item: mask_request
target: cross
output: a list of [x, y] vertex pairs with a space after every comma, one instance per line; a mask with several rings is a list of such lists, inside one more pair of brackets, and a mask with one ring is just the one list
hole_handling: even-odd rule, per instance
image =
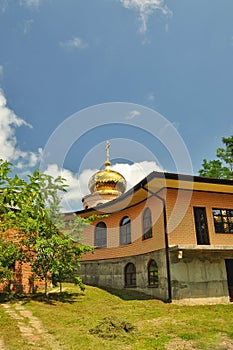
[[106, 162], [110, 162], [109, 147], [110, 149], [110, 141], [107, 141], [106, 144]]

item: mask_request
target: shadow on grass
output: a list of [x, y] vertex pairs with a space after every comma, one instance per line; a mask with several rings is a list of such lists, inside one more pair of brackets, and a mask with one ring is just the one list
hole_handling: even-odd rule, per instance
[[144, 293], [137, 291], [125, 289], [117, 289], [109, 287], [97, 287], [108, 292], [113, 295], [118, 297], [123, 300], [127, 301], [134, 300], [149, 300], [156, 299], [152, 296], [150, 296]]
[[58, 302], [67, 303], [71, 304], [76, 302], [79, 297], [85, 295], [83, 292], [75, 293], [62, 292], [60, 293], [51, 292], [47, 297], [44, 293], [28, 294], [24, 294], [4, 293], [0, 293], [0, 303], [11, 302], [11, 303], [15, 303], [22, 302], [22, 304], [26, 304], [31, 302], [32, 301], [36, 301], [51, 305], [55, 305], [57, 301]]

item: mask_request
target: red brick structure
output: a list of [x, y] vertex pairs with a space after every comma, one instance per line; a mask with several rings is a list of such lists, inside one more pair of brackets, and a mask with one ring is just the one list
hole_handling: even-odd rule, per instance
[[[17, 293], [32, 293], [36, 292], [38, 288], [40, 288], [44, 287], [44, 283], [45, 282], [34, 279], [33, 276], [30, 265], [29, 263], [24, 263], [22, 264], [18, 261], [16, 261], [14, 265], [14, 271], [12, 280], [10, 282], [6, 280], [1, 282], [0, 285], [0, 293], [4, 292], [5, 291], [9, 291]], [[4, 240], [8, 240], [13, 242], [17, 241], [17, 231], [15, 230], [9, 230], [5, 233], [1, 234]]]

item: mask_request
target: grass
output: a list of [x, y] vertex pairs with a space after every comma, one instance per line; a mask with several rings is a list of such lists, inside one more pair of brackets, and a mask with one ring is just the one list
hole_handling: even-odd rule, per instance
[[[26, 308], [32, 311], [34, 315], [40, 318], [44, 326], [60, 343], [63, 350], [89, 349], [102, 350], [127, 349], [140, 350], [155, 349], [159, 350], [168, 349], [178, 350], [183, 349], [222, 350], [227, 349], [226, 342], [233, 341], [232, 320], [233, 304], [220, 305], [182, 306], [166, 304], [157, 300], [149, 299], [141, 294], [124, 291], [106, 290], [88, 286], [84, 292], [80, 292], [79, 288], [66, 284], [66, 291], [60, 295], [55, 293], [50, 294], [50, 299], [45, 299], [41, 294], [31, 297], [22, 297], [21, 300]], [[23, 344], [15, 323], [0, 308], [0, 337], [7, 333], [8, 337], [13, 339], [16, 345], [5, 339], [8, 350], [21, 349], [29, 350], [30, 348]]]

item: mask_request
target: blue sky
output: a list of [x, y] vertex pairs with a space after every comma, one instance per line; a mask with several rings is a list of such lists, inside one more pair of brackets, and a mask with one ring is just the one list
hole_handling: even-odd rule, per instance
[[[143, 113], [137, 116], [137, 105], [148, 107], [160, 113], [178, 132], [187, 148], [191, 158], [195, 175], [201, 166], [203, 158], [214, 159], [216, 147], [221, 146], [221, 137], [233, 135], [233, 0], [180, 0], [175, 2], [167, 0], [0, 0], [0, 128], [0, 150], [2, 158], [11, 160], [19, 167], [19, 171], [28, 172], [39, 164], [42, 150], [50, 139], [53, 132], [73, 114], [95, 105], [112, 102], [134, 103], [131, 117], [143, 118]], [[150, 140], [148, 134], [139, 133], [124, 127], [113, 129], [107, 125], [84, 134], [70, 149], [63, 165], [72, 185], [79, 175], [80, 163], [85, 171], [82, 182], [87, 182], [92, 170], [99, 168], [104, 150], [104, 141], [108, 139], [112, 140], [111, 153], [118, 147], [118, 152], [114, 157], [118, 164], [147, 162], [145, 171], [149, 171], [153, 162], [167, 171], [176, 171], [171, 156], [157, 140]], [[120, 147], [121, 141], [115, 142], [115, 138], [130, 139], [141, 145], [141, 150], [136, 151], [133, 157], [125, 152], [121, 160]], [[56, 162], [51, 161], [50, 170], [57, 171]], [[131, 185], [140, 178], [136, 171]], [[78, 199], [83, 195], [74, 189]], [[95, 163], [97, 153], [101, 155]], [[102, 124], [97, 112], [96, 117]], [[145, 118], [145, 127], [149, 120]], [[92, 151], [93, 157], [87, 157]]]

